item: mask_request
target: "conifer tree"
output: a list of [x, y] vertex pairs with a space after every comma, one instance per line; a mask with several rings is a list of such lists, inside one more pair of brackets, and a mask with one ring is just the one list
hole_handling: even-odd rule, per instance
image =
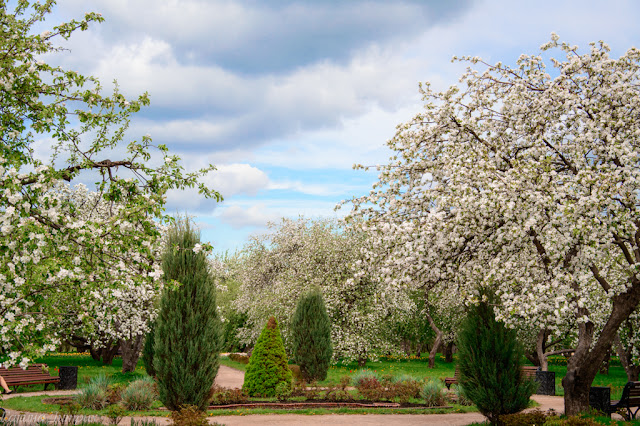
[[515, 331], [506, 327], [504, 323], [496, 321], [493, 307], [484, 302], [471, 308], [463, 323], [459, 336], [459, 359], [460, 383], [466, 396], [477, 406], [479, 410], [493, 424], [499, 424], [499, 415], [516, 413], [528, 407], [530, 397], [536, 389], [537, 384], [521, 374], [523, 350], [516, 338]]
[[142, 353], [142, 360], [146, 371], [149, 376], [154, 377], [157, 375], [153, 366], [153, 356], [155, 340], [154, 341], [155, 327], [155, 320], [149, 324], [149, 331], [146, 335]]
[[205, 254], [194, 248], [199, 241], [199, 235], [192, 227], [187, 219], [177, 221], [168, 234], [168, 246], [163, 258], [164, 277], [168, 285], [163, 294], [154, 336], [154, 367], [156, 374], [160, 399], [167, 408], [173, 411], [184, 405], [196, 406], [203, 411], [208, 404], [213, 383], [219, 367], [220, 325], [216, 310], [214, 282], [210, 274]]
[[302, 296], [299, 301], [291, 323], [292, 343], [293, 356], [296, 363], [300, 368], [303, 379], [307, 382], [318, 380], [325, 380], [333, 352], [331, 340], [331, 325], [321, 293], [317, 290]]
[[245, 374], [243, 389], [250, 396], [275, 396], [278, 385], [291, 388], [292, 374], [288, 366], [288, 360], [282, 340], [279, 328], [276, 320], [272, 315], [261, 333], [257, 341], [249, 361]]

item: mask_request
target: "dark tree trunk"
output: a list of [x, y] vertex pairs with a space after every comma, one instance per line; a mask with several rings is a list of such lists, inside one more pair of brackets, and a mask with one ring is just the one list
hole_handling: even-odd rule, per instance
[[599, 370], [599, 374], [609, 375], [609, 370], [611, 354], [611, 349], [608, 349], [606, 353], [605, 357], [601, 365]]
[[[634, 310], [640, 300], [640, 282], [632, 277], [633, 286], [625, 293], [613, 297], [612, 311], [597, 341], [592, 346], [594, 326], [592, 322], [580, 323], [578, 327], [578, 343], [574, 355], [568, 360], [567, 373], [562, 382], [564, 389], [565, 414], [569, 416], [578, 414], [585, 411], [589, 408], [589, 392], [591, 385], [615, 338], [619, 327], [629, 316]], [[578, 317], [589, 314], [588, 310], [584, 308], [578, 308]]]
[[525, 357], [535, 366], [540, 366], [540, 361], [538, 357], [537, 351], [533, 352], [531, 352], [525, 353]]
[[542, 371], [548, 371], [548, 361], [547, 356], [545, 353], [545, 345], [547, 337], [548, 337], [547, 330], [541, 329], [538, 333], [536, 344], [536, 356], [539, 362], [539, 363], [533, 365], [539, 366]]
[[[67, 336], [66, 343], [72, 347], [76, 348], [77, 352], [91, 352], [91, 346], [85, 338], [79, 336], [73, 335]], [[100, 359], [99, 358], [93, 358], [95, 359]]]
[[402, 344], [401, 344], [406, 356], [410, 356], [411, 354], [411, 341], [408, 339], [404, 338], [402, 341]]
[[110, 342], [98, 350], [98, 351], [104, 365], [112, 365], [113, 360], [118, 351], [119, 347], [119, 343], [117, 342], [114, 344]]
[[418, 343], [416, 346], [416, 353], [418, 358], [420, 358], [423, 349], [423, 345], [422, 343]]
[[357, 362], [359, 367], [363, 367], [365, 366], [367, 361], [367, 357], [360, 357]]
[[436, 337], [433, 343], [433, 346], [429, 354], [429, 358], [428, 367], [431, 368], [435, 368], [435, 357], [443, 339], [443, 334], [441, 330], [437, 327], [429, 312], [426, 313], [427, 318], [432, 329], [436, 335]]
[[444, 347], [444, 351], [443, 349], [445, 360], [445, 362], [449, 363], [453, 362], [453, 351], [454, 343], [452, 342], [448, 342]]
[[144, 335], [137, 335], [134, 339], [128, 340], [121, 340], [120, 345], [122, 352], [122, 362], [123, 360], [122, 371], [124, 373], [128, 372], [132, 372], [135, 370], [144, 342]]
[[619, 357], [621, 363], [627, 375], [629, 381], [638, 381], [640, 374], [640, 366], [632, 364], [632, 355], [631, 350], [624, 347], [620, 338], [618, 334], [617, 334], [614, 340], [615, 349]]
[[100, 353], [100, 349], [96, 349], [92, 347], [90, 347], [89, 350], [91, 356], [93, 360], [100, 360], [101, 356]]

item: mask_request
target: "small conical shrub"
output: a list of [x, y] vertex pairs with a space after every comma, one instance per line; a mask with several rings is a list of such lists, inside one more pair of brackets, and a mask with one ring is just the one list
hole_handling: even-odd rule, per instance
[[537, 384], [521, 374], [523, 349], [516, 339], [515, 330], [507, 329], [504, 323], [497, 321], [492, 307], [487, 302], [472, 307], [463, 323], [459, 336], [459, 359], [460, 383], [466, 396], [476, 405], [481, 413], [493, 424], [499, 424], [499, 415], [516, 413], [528, 407], [530, 397], [536, 389]]
[[154, 334], [154, 346], [153, 365], [158, 383], [159, 398], [168, 409], [173, 411], [178, 410], [183, 406], [193, 406], [202, 411], [207, 407], [215, 377], [219, 367], [219, 354], [221, 325], [218, 318], [215, 300], [215, 284], [209, 272], [208, 263], [204, 253], [193, 251], [194, 247], [199, 241], [199, 234], [191, 228], [188, 220], [182, 220], [170, 229], [168, 236], [168, 246], [163, 257], [164, 278], [169, 282], [173, 279], [180, 284], [177, 288], [165, 288], [161, 301]]
[[292, 348], [294, 361], [300, 368], [303, 379], [307, 382], [325, 380], [333, 353], [331, 341], [331, 324], [320, 291], [315, 291], [302, 296], [299, 301], [291, 323]]
[[257, 341], [249, 361], [245, 374], [243, 389], [249, 396], [265, 396], [270, 397], [276, 395], [276, 390], [280, 384], [280, 390], [283, 386], [291, 388], [292, 374], [288, 366], [288, 361], [278, 325], [275, 318], [271, 317], [262, 331]]

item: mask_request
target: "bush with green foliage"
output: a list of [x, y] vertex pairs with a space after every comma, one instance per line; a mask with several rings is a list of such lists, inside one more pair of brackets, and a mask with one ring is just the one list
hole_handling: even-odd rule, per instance
[[321, 293], [317, 290], [301, 296], [291, 322], [291, 331], [293, 358], [300, 367], [303, 379], [307, 382], [317, 380], [321, 381], [326, 379], [329, 366], [333, 353], [331, 338], [331, 324]]
[[249, 396], [275, 396], [279, 383], [286, 383], [290, 388], [292, 380], [292, 374], [288, 366], [288, 361], [277, 322], [275, 318], [271, 317], [262, 331], [257, 341], [249, 361], [245, 374], [243, 389]]
[[99, 410], [105, 408], [109, 403], [109, 397], [108, 388], [110, 384], [109, 378], [105, 375], [101, 374], [92, 378], [87, 386], [82, 389], [81, 393], [75, 396], [75, 401], [83, 408]]
[[233, 361], [238, 362], [244, 364], [248, 364], [249, 362], [249, 357], [247, 354], [231, 353], [229, 355], [229, 359]]
[[155, 381], [150, 377], [146, 377], [132, 382], [121, 392], [121, 404], [128, 410], [137, 411], [148, 410], [156, 399], [158, 398], [158, 395]]
[[436, 407], [445, 405], [447, 395], [444, 386], [441, 381], [434, 380], [430, 380], [425, 383], [420, 391], [420, 396], [424, 401], [425, 405], [429, 407]]
[[142, 360], [146, 371], [149, 376], [154, 377], [157, 375], [153, 366], [153, 358], [155, 339], [154, 340], [155, 326], [155, 321], [152, 321], [149, 325], [149, 331], [146, 335], [142, 353]]
[[197, 406], [189, 405], [183, 405], [177, 410], [173, 410], [170, 415], [171, 422], [170, 424], [174, 426], [209, 426], [206, 412], [202, 410]]
[[354, 373], [351, 378], [351, 382], [354, 387], [358, 386], [362, 380], [366, 380], [373, 379], [380, 380], [379, 375], [375, 371], [368, 369], [361, 369]]
[[521, 371], [523, 354], [522, 348], [516, 338], [515, 331], [506, 327], [503, 323], [496, 320], [493, 308], [487, 301], [471, 307], [462, 325], [459, 335], [459, 356], [460, 384], [463, 388], [464, 393], [493, 424], [499, 424], [500, 415], [516, 413], [528, 407], [530, 397], [535, 391], [537, 384], [532, 380], [522, 375]]
[[164, 278], [168, 284], [161, 299], [159, 316], [156, 321], [153, 362], [158, 384], [159, 398], [168, 409], [174, 411], [185, 405], [194, 406], [204, 411], [208, 403], [219, 365], [220, 331], [221, 327], [216, 308], [215, 285], [210, 273], [206, 256], [199, 248], [199, 235], [191, 226], [188, 219], [178, 220], [170, 229], [167, 236], [168, 244], [162, 260]]
[[453, 386], [453, 391], [455, 398], [455, 402], [460, 405], [467, 406], [472, 406], [473, 402], [468, 398], [466, 396], [462, 387], [458, 385]]

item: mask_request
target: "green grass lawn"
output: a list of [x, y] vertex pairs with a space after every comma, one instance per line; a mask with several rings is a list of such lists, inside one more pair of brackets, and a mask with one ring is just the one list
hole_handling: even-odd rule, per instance
[[[95, 361], [87, 354], [55, 354], [36, 360], [48, 365], [52, 374], [57, 375], [59, 366], [79, 366], [78, 388], [84, 387], [92, 377], [102, 374], [109, 375], [114, 382], [126, 383], [142, 377], [146, 374], [141, 361], [134, 372], [125, 374], [121, 373], [122, 363], [121, 358], [115, 358], [112, 365], [106, 366], [99, 361]], [[390, 375], [394, 376], [406, 374], [418, 379], [453, 377], [456, 363], [446, 363], [440, 356], [434, 369], [429, 369], [425, 358], [420, 359], [399, 357], [388, 357], [375, 362], [369, 361], [364, 367], [375, 371], [382, 375]], [[618, 398], [627, 380], [624, 370], [619, 363], [612, 362], [608, 375], [597, 375], [593, 386], [608, 386], [612, 388], [612, 399]], [[57, 412], [58, 406], [42, 405], [40, 397], [23, 398], [17, 397], [3, 402], [4, 406], [20, 410], [42, 412]], [[319, 383], [322, 385], [339, 382], [342, 376], [353, 376], [360, 368], [355, 362], [335, 365], [330, 367], [327, 380]], [[550, 371], [556, 372], [556, 394], [562, 395], [561, 379], [566, 373], [566, 366], [551, 362]], [[368, 410], [338, 409], [311, 409], [302, 411], [293, 410], [292, 412], [310, 414], [349, 412], [373, 412]], [[226, 357], [221, 357], [221, 364], [244, 371], [247, 365], [230, 360]], [[233, 414], [249, 414], [248, 410], [217, 410], [214, 415]], [[42, 390], [43, 384], [26, 387], [19, 387], [18, 393]], [[164, 411], [152, 410], [138, 415], [167, 415]], [[410, 409], [386, 410], [390, 412], [399, 412], [412, 413], [425, 411]], [[273, 412], [284, 412], [265, 409], [249, 410], [253, 414]], [[457, 405], [452, 411], [457, 412], [468, 410]], [[91, 410], [82, 410], [86, 414], [97, 414]], [[383, 413], [376, 409], [376, 413]]]
[[[91, 378], [102, 374], [109, 375], [114, 383], [127, 383], [145, 376], [146, 373], [141, 361], [139, 361], [135, 371], [130, 373], [122, 373], [122, 360], [119, 356], [115, 358], [112, 365], [105, 365], [100, 361], [93, 360], [90, 355], [86, 354], [71, 353], [69, 354], [59, 354], [51, 355], [35, 360], [35, 363], [45, 363], [49, 368], [49, 373], [54, 376], [60, 375], [58, 370], [60, 366], [78, 366], [78, 388], [84, 388]], [[43, 390], [44, 385], [38, 384], [39, 385], [22, 386], [18, 386], [17, 393], [39, 391]], [[52, 389], [52, 385], [48, 385], [47, 389]]]
[[[374, 362], [369, 361], [364, 368], [371, 369], [383, 375], [395, 375], [408, 374], [417, 379], [429, 378], [440, 379], [446, 377], [453, 377], [455, 372], [455, 362], [449, 363], [445, 362], [441, 356], [436, 362], [435, 369], [428, 369], [426, 358], [416, 359], [408, 359], [401, 357], [390, 357]], [[598, 374], [594, 381], [593, 386], [606, 386], [611, 388], [611, 399], [619, 399], [625, 384], [627, 383], [627, 376], [622, 366], [617, 362], [611, 362], [608, 375]], [[358, 370], [363, 369], [355, 363], [332, 365], [329, 370], [327, 379], [319, 384], [339, 383], [341, 376], [353, 376]], [[564, 393], [561, 383], [562, 379], [566, 373], [566, 365], [550, 363], [549, 370], [556, 373], [556, 395], [563, 397]], [[221, 357], [221, 364], [244, 371], [247, 365], [230, 360], [226, 357]], [[562, 358], [557, 358], [557, 362], [561, 362]]]

